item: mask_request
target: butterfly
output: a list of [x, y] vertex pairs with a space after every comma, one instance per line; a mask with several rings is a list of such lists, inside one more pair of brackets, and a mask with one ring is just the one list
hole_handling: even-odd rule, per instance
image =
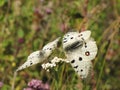
[[60, 38], [61, 37], [58, 38], [44, 46], [42, 50], [39, 50], [32, 53], [28, 56], [27, 60], [24, 64], [17, 68], [19, 69], [15, 70], [18, 71], [26, 68], [36, 64], [40, 63], [50, 56], [52, 52], [56, 47], [57, 49], [57, 44]]
[[68, 62], [69, 60], [71, 64], [74, 69], [82, 79], [89, 77], [90, 74], [92, 69], [92, 64], [91, 59], [92, 61], [95, 57], [97, 53], [97, 47], [96, 43], [91, 37], [91, 31], [86, 30], [86, 31], [80, 33], [78, 32], [68, 32], [68, 33], [64, 35], [62, 43], [63, 43], [63, 49], [64, 49]]
[[[96, 43], [93, 39], [92, 37], [91, 39], [91, 31], [87, 30], [80, 33], [78, 32], [69, 32], [64, 35], [62, 41], [63, 50], [65, 51], [66, 59], [67, 60], [64, 62], [69, 62], [72, 66], [73, 68], [82, 79], [89, 77], [92, 69], [92, 64], [91, 60], [92, 60], [96, 57], [97, 51], [98, 50], [97, 47]], [[28, 56], [27, 61], [16, 70], [17, 71], [18, 71], [31, 66], [42, 62], [43, 61], [51, 55], [52, 51], [56, 49], [57, 47], [58, 42], [60, 39], [60, 37], [58, 38], [44, 46], [42, 50], [36, 51], [32, 53]], [[56, 66], [55, 64], [57, 60], [56, 61], [56, 57], [53, 63], [53, 66], [52, 63], [43, 64], [44, 68], [48, 68], [49, 66], [51, 66], [49, 67]], [[60, 60], [57, 61], [62, 61], [61, 57]], [[58, 57], [57, 59], [59, 59]]]

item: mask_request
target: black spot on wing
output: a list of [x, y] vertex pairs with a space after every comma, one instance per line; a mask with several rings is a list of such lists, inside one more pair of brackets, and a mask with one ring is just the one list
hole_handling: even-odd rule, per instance
[[73, 39], [73, 37], [70, 38]]
[[78, 64], [77, 66], [74, 66], [74, 68], [78, 68]]
[[82, 57], [79, 57], [79, 61], [82, 61]]
[[66, 41], [68, 40], [64, 41], [62, 42], [64, 43], [68, 42]]
[[74, 58], [71, 62], [72, 63], [76, 62], [75, 61]]
[[87, 45], [85, 41], [85, 48], [87, 48]]
[[44, 52], [40, 51], [39, 56], [44, 56]]
[[84, 40], [83, 36], [81, 39], [84, 41]]
[[67, 42], [67, 38], [64, 37], [63, 39], [63, 43], [66, 43]]
[[69, 37], [69, 34], [67, 34], [67, 37]]
[[77, 36], [79, 37], [84, 36], [82, 35], [84, 34], [80, 34], [80, 35]]
[[31, 61], [30, 64], [31, 65], [34, 63]]
[[88, 52], [87, 50], [85, 53], [86, 56], [89, 56], [90, 54], [89, 50]]
[[82, 72], [83, 72], [83, 69], [79, 70]]
[[68, 38], [63, 38], [63, 40], [66, 40]]

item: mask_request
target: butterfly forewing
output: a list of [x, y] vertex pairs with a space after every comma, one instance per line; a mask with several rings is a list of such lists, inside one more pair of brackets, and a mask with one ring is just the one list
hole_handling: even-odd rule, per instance
[[58, 38], [55, 40], [51, 42], [44, 46], [42, 50], [40, 51], [36, 51], [32, 53], [28, 56], [27, 61], [16, 70], [17, 71], [18, 71], [31, 66], [42, 62], [44, 60], [50, 55], [55, 48], [57, 48], [57, 44], [60, 38], [61, 37]]

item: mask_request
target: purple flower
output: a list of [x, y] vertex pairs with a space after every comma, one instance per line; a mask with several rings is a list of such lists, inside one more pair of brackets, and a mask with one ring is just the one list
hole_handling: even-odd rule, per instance
[[0, 89], [3, 85], [3, 82], [0, 81]]
[[20, 44], [24, 42], [24, 38], [19, 38], [18, 41]]
[[[36, 90], [50, 90], [50, 87], [48, 83], [44, 83], [40, 80], [32, 79], [34, 80], [31, 80], [28, 84], [28, 86]], [[29, 90], [29, 89], [28, 88], [28, 90]]]
[[34, 89], [27, 87], [29, 88], [25, 88], [22, 90], [32, 90]]
[[48, 83], [46, 83], [45, 82], [44, 87], [46, 90], [50, 90], [50, 87]]
[[46, 12], [47, 14], [51, 14], [52, 13], [52, 9], [48, 8], [47, 7]]
[[34, 14], [36, 18], [35, 19], [37, 20], [43, 18], [43, 14], [42, 13], [39, 9], [40, 8], [35, 8], [34, 10]]

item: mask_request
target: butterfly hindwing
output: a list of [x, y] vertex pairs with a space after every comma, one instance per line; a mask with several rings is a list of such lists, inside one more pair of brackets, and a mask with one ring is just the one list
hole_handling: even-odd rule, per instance
[[95, 57], [97, 53], [97, 49], [98, 51], [97, 47], [96, 42], [92, 40], [90, 40], [86, 42], [81, 49], [80, 52], [83, 56], [85, 59], [85, 60], [89, 61], [87, 60], [93, 60]]
[[81, 63], [79, 63], [79, 67], [77, 72], [79, 76], [83, 79], [89, 77], [91, 74], [91, 72], [90, 72], [92, 68], [92, 64], [91, 61], [81, 61]]
[[91, 61], [86, 61], [84, 57], [85, 56], [83, 56], [80, 54], [76, 53], [75, 55], [75, 52], [73, 56], [72, 54], [68, 59], [69, 59], [71, 64], [73, 68], [78, 74], [81, 78], [87, 78], [90, 74], [90, 72], [92, 65]]

